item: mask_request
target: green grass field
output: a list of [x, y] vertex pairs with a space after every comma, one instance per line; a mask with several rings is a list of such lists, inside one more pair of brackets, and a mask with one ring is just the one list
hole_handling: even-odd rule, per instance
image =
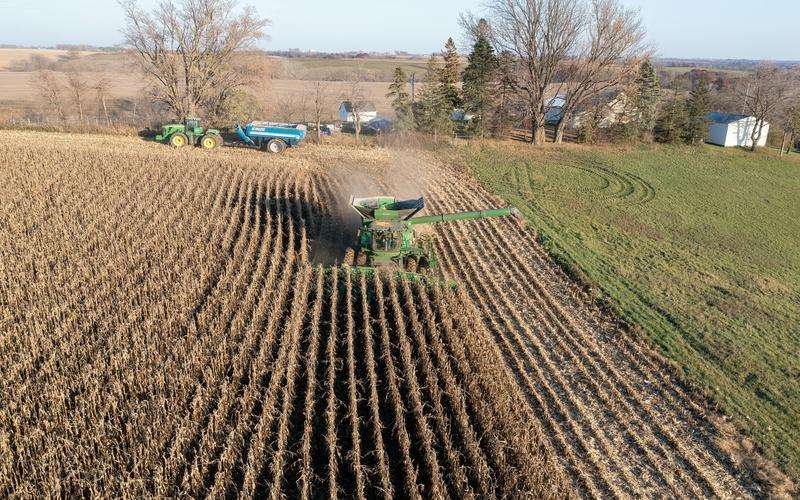
[[800, 155], [779, 159], [776, 154], [726, 150], [710, 146], [692, 147], [641, 146], [627, 149], [603, 149], [574, 146], [532, 149], [527, 144], [466, 144], [441, 154], [456, 155], [486, 187], [520, 208], [541, 233], [544, 242], [559, 260], [576, 265], [589, 281], [597, 285], [625, 318], [638, 325], [662, 354], [674, 361], [684, 374], [734, 418], [734, 422], [761, 445], [768, 456], [796, 478], [800, 471], [800, 229]]

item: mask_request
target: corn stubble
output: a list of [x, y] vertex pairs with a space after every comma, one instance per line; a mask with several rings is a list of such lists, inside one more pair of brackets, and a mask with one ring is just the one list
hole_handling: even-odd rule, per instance
[[206, 155], [129, 142], [112, 147], [113, 138], [82, 138], [76, 144], [58, 135], [43, 143], [37, 134], [20, 135], [0, 149], [0, 386], [5, 402], [0, 408], [0, 495], [39, 495], [271, 497], [409, 497], [566, 496], [572, 491], [537, 425], [521, 411], [523, 394], [509, 374], [472, 302], [465, 292], [415, 283], [382, 274], [364, 276], [345, 266], [325, 269], [311, 265], [316, 236], [334, 231], [334, 185], [314, 169], [286, 168], [281, 158], [266, 166], [263, 157], [237, 151]]

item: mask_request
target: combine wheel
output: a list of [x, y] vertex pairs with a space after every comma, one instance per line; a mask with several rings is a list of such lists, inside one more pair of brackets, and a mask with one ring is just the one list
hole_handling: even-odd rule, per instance
[[271, 153], [279, 154], [283, 152], [286, 148], [286, 144], [283, 140], [279, 139], [271, 139], [266, 146], [267, 150]]
[[203, 149], [209, 150], [214, 149], [219, 146], [221, 142], [221, 138], [212, 134], [204, 135], [201, 139], [200, 143]]
[[189, 141], [187, 136], [183, 133], [177, 132], [172, 135], [170, 139], [170, 143], [173, 147], [177, 148], [181, 148], [187, 145]]
[[422, 257], [421, 259], [420, 257], [417, 267], [417, 272], [421, 274], [426, 274], [428, 273], [430, 269], [430, 265], [428, 259], [424, 257]]

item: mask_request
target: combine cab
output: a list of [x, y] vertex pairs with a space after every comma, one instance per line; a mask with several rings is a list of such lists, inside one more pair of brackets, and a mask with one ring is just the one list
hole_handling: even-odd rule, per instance
[[179, 148], [189, 145], [194, 146], [199, 145], [205, 149], [215, 149], [223, 144], [223, 140], [218, 129], [205, 129], [201, 127], [199, 119], [195, 118], [187, 118], [183, 124], [167, 124], [162, 127], [162, 133], [156, 136], [156, 140], [160, 142], [168, 143], [174, 147]]
[[504, 216], [519, 213], [512, 207], [499, 209], [415, 217], [424, 207], [424, 199], [420, 198], [412, 200], [398, 201], [393, 197], [381, 197], [368, 198], [351, 198], [351, 205], [363, 219], [358, 235], [355, 262], [358, 267], [392, 267], [414, 273], [425, 273], [438, 267], [438, 262], [430, 236], [416, 235], [415, 226], [451, 221], [480, 219]]

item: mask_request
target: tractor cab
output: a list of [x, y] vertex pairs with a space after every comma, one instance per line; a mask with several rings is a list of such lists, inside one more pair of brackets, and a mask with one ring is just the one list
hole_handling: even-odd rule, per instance
[[201, 128], [199, 119], [195, 117], [187, 117], [185, 120], [185, 129], [187, 134], [199, 136], [203, 135], [204, 130]]

